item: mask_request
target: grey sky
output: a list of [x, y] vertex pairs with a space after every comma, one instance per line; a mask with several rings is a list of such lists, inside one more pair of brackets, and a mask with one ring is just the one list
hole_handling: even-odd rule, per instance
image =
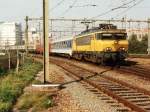
[[[75, 6], [79, 6], [91, 4], [95, 4], [98, 6], [96, 7], [74, 7], [69, 10], [66, 14], [62, 15], [67, 8], [75, 1], [73, 0], [65, 0], [62, 4], [51, 12], [50, 11], [50, 16], [54, 18], [60, 17], [71, 18], [90, 18], [111, 9], [112, 8], [116, 7], [123, 3], [125, 1], [131, 1], [129, 0], [77, 0], [75, 4]], [[31, 17], [41, 17], [42, 15], [42, 0], [0, 0], [0, 21], [16, 21], [23, 22], [24, 19], [26, 15], [27, 15]], [[148, 19], [146, 18], [150, 17], [150, 0], [144, 0], [144, 1], [126, 13], [120, 16], [117, 16], [117, 18], [120, 18], [125, 15], [129, 18], [138, 19]], [[124, 9], [120, 9], [99, 18], [105, 19], [109, 19], [116, 16], [119, 13], [123, 10], [126, 10]], [[50, 4], [50, 9], [56, 5], [57, 3], [61, 1], [62, 0], [49, 0]]]

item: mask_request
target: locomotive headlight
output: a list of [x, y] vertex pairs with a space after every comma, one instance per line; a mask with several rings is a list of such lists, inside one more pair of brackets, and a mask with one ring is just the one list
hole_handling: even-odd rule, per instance
[[123, 47], [120, 48], [121, 51], [125, 51], [126, 49]]
[[105, 51], [108, 52], [112, 51], [112, 48], [108, 47], [107, 47]]

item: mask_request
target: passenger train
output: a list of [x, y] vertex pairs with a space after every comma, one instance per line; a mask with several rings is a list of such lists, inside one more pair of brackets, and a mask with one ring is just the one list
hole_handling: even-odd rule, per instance
[[80, 60], [85, 60], [90, 61], [95, 63], [99, 63], [103, 64], [109, 62], [118, 62], [122, 61], [127, 57], [128, 53], [128, 43], [126, 30], [122, 29], [118, 29], [117, 26], [112, 25], [114, 24], [100, 24], [99, 27], [88, 29], [85, 31], [81, 32], [81, 34], [65, 39], [54, 41], [51, 42], [51, 49], [50, 53], [74, 58]]

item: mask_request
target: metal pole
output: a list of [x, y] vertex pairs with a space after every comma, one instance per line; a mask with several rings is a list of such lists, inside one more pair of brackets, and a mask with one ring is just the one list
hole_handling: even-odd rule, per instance
[[148, 55], [150, 55], [150, 19], [148, 19]]
[[46, 83], [49, 79], [49, 34], [48, 31], [49, 33], [49, 29], [48, 26], [49, 28], [49, 23], [48, 10], [49, 10], [48, 7], [48, 0], [43, 0], [43, 29], [44, 43], [44, 83]]
[[41, 22], [39, 22], [39, 38], [38, 39], [41, 47], [41, 42], [42, 44], [41, 39], [42, 41], [41, 36]]
[[10, 55], [10, 51], [8, 51], [8, 55], [9, 61], [9, 71], [11, 68], [11, 64]]
[[19, 53], [18, 44], [17, 47], [17, 60], [16, 71], [17, 75], [19, 72], [19, 63], [20, 65]]
[[26, 51], [26, 55], [28, 55], [28, 25], [29, 17], [27, 15], [25, 20], [26, 22], [25, 37], [25, 43]]

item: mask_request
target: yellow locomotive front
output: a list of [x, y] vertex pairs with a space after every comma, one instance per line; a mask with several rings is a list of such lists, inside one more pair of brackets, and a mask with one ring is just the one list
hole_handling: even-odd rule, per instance
[[95, 44], [95, 51], [101, 51], [100, 55], [101, 54], [102, 55], [101, 58], [103, 61], [107, 61], [111, 60], [115, 62], [118, 61], [124, 60], [127, 56], [128, 46], [127, 35], [125, 31], [126, 30], [117, 30], [115, 31], [111, 30], [113, 31], [102, 32], [96, 33]]
[[99, 28], [85, 32], [75, 37], [73, 41], [73, 57], [75, 57], [77, 59], [83, 59], [94, 62], [98, 63], [111, 62], [119, 62], [123, 60], [127, 57], [128, 47], [127, 35], [126, 30], [121, 29], [117, 29], [116, 27], [111, 24], [102, 24]]

